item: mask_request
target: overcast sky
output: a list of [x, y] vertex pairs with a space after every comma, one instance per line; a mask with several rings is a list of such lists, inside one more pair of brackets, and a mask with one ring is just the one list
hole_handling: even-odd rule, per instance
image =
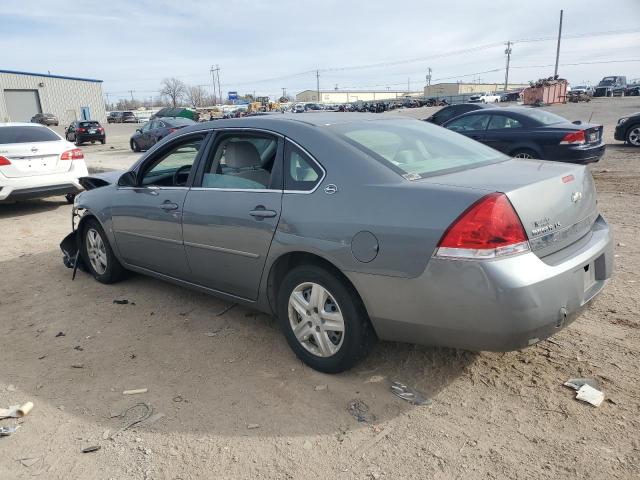
[[[315, 69], [320, 69], [320, 88], [406, 89], [409, 78], [412, 91], [424, 87], [427, 68], [431, 66], [433, 82], [450, 81], [504, 82], [504, 41], [556, 37], [560, 4], [564, 7], [564, 19], [560, 74], [574, 84], [597, 81], [607, 74], [621, 74], [633, 79], [640, 76], [640, 0], [588, 1], [471, 1], [428, 2], [424, 0], [392, 1], [303, 0], [167, 1], [110, 0], [105, 2], [0, 0], [0, 69], [59, 74], [104, 80], [104, 92], [112, 95], [111, 99], [130, 96], [129, 89], [139, 98], [157, 96], [161, 79], [174, 76], [189, 84], [202, 85], [211, 90], [211, 64], [219, 64], [223, 91], [278, 95], [284, 86], [290, 94], [316, 87]], [[512, 50], [510, 81], [523, 82], [552, 74], [556, 45], [555, 40], [514, 43]], [[569, 37], [622, 30], [636, 30], [620, 35]], [[636, 59], [632, 62], [567, 65], [562, 64]]]

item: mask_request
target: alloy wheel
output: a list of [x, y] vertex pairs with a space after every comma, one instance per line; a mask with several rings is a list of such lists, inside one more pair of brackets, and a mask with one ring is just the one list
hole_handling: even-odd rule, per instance
[[86, 249], [89, 260], [94, 270], [98, 275], [102, 275], [106, 272], [108, 263], [106, 249], [103, 239], [97, 230], [91, 228], [86, 231]]
[[628, 134], [628, 142], [635, 146], [640, 146], [640, 126], [631, 129]]
[[513, 158], [529, 159], [533, 159], [534, 158], [530, 153], [526, 152], [520, 152], [515, 155], [514, 156]]
[[288, 306], [288, 316], [291, 328], [299, 343], [308, 351], [317, 357], [329, 357], [338, 352], [342, 345], [344, 339], [345, 325], [341, 309], [333, 296], [327, 289], [316, 283], [306, 282], [297, 286], [290, 295]]

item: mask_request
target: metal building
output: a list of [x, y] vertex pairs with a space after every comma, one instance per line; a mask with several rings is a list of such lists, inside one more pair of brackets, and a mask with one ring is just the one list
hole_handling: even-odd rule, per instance
[[102, 90], [102, 80], [80, 78], [54, 75], [4, 70], [0, 70], [0, 122], [29, 122], [32, 116], [38, 113], [51, 113], [57, 116], [61, 124], [67, 124], [75, 120], [97, 120], [102, 122], [106, 121], [106, 113]]
[[[422, 92], [393, 91], [385, 90], [320, 90], [320, 102], [331, 103], [347, 103], [361, 101], [393, 100], [402, 99], [407, 96], [420, 96]], [[305, 90], [296, 94], [296, 102], [318, 102], [318, 94], [317, 90]]]
[[[466, 94], [496, 92], [502, 92], [504, 89], [504, 83], [459, 83], [440, 83], [427, 86], [424, 87], [424, 96], [427, 97], [450, 96]], [[518, 84], [515, 83], [507, 85], [508, 90], [527, 88], [530, 84]]]

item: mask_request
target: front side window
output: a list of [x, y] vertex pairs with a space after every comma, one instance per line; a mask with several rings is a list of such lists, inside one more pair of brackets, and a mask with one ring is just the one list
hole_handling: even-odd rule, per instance
[[417, 179], [426, 176], [479, 166], [506, 160], [506, 156], [480, 143], [443, 128], [421, 121], [396, 119], [338, 124], [327, 127], [349, 143], [399, 174], [410, 180]]
[[202, 181], [202, 188], [246, 189], [255, 190], [281, 188], [281, 185], [275, 185], [274, 168], [277, 162], [278, 143], [276, 138], [271, 136], [255, 134], [225, 135], [218, 141], [209, 158]]
[[141, 131], [146, 133], [147, 132], [151, 130], [153, 122], [148, 122], [142, 127]]
[[172, 143], [169, 147], [169, 150], [165, 150], [146, 167], [142, 176], [141, 183], [142, 186], [185, 186], [192, 167], [194, 164], [204, 139], [203, 135], [198, 135], [185, 140], [183, 139], [176, 143]]
[[287, 141], [285, 152], [285, 165], [284, 169], [285, 173], [284, 178], [285, 186], [285, 190], [310, 191], [316, 186], [322, 175], [322, 170], [310, 157], [299, 148]]
[[478, 115], [471, 115], [454, 120], [446, 126], [448, 128], [454, 131], [459, 132], [471, 131], [486, 130], [490, 117], [489, 115], [483, 114]]
[[493, 115], [490, 121], [488, 126], [488, 130], [499, 129], [521, 128], [523, 127], [522, 123], [515, 119], [504, 115]]

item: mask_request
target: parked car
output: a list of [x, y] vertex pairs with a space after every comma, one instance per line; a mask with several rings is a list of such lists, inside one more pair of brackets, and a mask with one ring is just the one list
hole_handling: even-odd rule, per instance
[[483, 94], [478, 94], [470, 96], [469, 102], [474, 103], [478, 102], [483, 103], [498, 103], [500, 100], [500, 95], [492, 93], [481, 93]]
[[98, 141], [104, 145], [106, 141], [106, 136], [105, 131], [98, 121], [91, 120], [89, 121], [75, 121], [70, 124], [65, 131], [65, 136], [66, 140], [73, 142], [78, 146], [86, 142], [91, 142], [92, 144]]
[[572, 86], [568, 93], [571, 94], [585, 94], [591, 96], [593, 96], [594, 92], [594, 88], [590, 85], [580, 85], [576, 86]]
[[72, 202], [74, 194], [82, 189], [78, 179], [88, 174], [82, 150], [66, 140], [49, 128], [33, 123], [0, 123], [0, 201], [14, 201], [60, 195], [66, 195], [68, 201]]
[[292, 112], [295, 113], [303, 113], [305, 112], [305, 108], [304, 104], [302, 104], [298, 103], [292, 107]]
[[576, 163], [585, 163], [596, 162], [603, 156], [605, 149], [603, 138], [603, 125], [572, 122], [562, 117], [544, 110], [524, 107], [507, 107], [474, 111], [463, 115], [447, 122], [443, 126], [480, 142], [513, 157], [542, 159]]
[[628, 96], [639, 96], [640, 94], [640, 80], [636, 80], [632, 83], [628, 84], [625, 93]]
[[50, 113], [38, 113], [31, 118], [30, 122], [37, 123], [48, 126], [52, 125], [54, 126], [58, 126], [59, 122], [58, 118], [54, 115]]
[[168, 135], [180, 129], [198, 123], [189, 119], [180, 117], [174, 118], [158, 118], [144, 124], [141, 128], [137, 129], [130, 139], [130, 146], [133, 151], [138, 152], [143, 150], [147, 150]]
[[619, 119], [615, 129], [614, 138], [620, 141], [624, 141], [629, 144], [636, 147], [640, 147], [640, 111], [631, 115]]
[[61, 242], [65, 264], [72, 268], [79, 248], [82, 266], [101, 283], [117, 282], [128, 269], [198, 290], [275, 315], [291, 348], [308, 366], [327, 373], [349, 369], [367, 354], [376, 338], [477, 350], [513, 350], [537, 343], [571, 323], [607, 283], [613, 268], [612, 234], [598, 210], [593, 178], [585, 166], [508, 158], [497, 151], [427, 122], [372, 114], [320, 113], [307, 116], [270, 115], [217, 121], [187, 127], [141, 157], [128, 172], [112, 172], [83, 179], [89, 190], [79, 195], [72, 211], [73, 231]]
[[133, 112], [129, 111], [123, 111], [125, 112], [121, 112], [121, 116], [118, 118], [120, 119], [120, 123], [138, 123], [138, 120], [136, 116]]
[[441, 125], [446, 122], [465, 113], [476, 110], [487, 108], [493, 108], [492, 106], [481, 103], [464, 103], [447, 106], [439, 110], [429, 117], [423, 120], [425, 121], [433, 123], [437, 125]]
[[514, 91], [504, 92], [500, 94], [500, 102], [512, 102], [519, 101], [521, 97], [521, 94], [522, 90], [516, 90]]
[[107, 117], [107, 123], [122, 123], [121, 119], [122, 115], [122, 112], [118, 111], [113, 111], [109, 113]]
[[609, 76], [603, 78], [595, 89], [593, 97], [605, 97], [624, 96], [626, 88], [626, 76]]

